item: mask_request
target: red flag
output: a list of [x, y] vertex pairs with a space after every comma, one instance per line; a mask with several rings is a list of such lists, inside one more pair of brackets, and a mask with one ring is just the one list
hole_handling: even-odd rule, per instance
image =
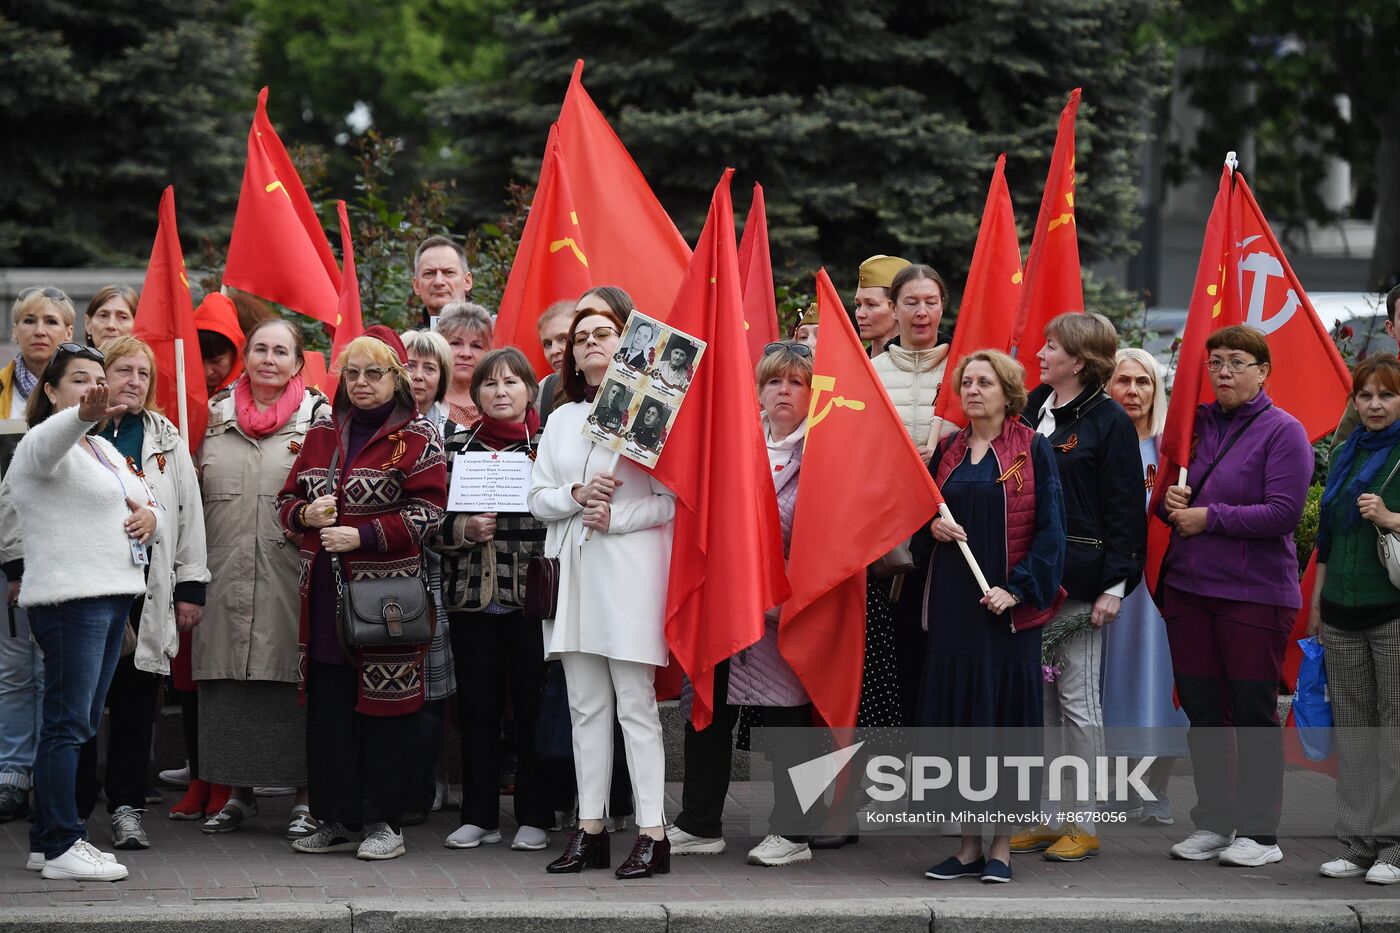
[[1029, 391], [1039, 384], [1039, 370], [1035, 357], [1044, 343], [1044, 327], [1051, 319], [1065, 311], [1083, 311], [1084, 305], [1074, 206], [1075, 168], [1075, 120], [1082, 90], [1077, 88], [1072, 91], [1060, 118], [1055, 146], [1025, 272], [1027, 283], [1022, 293], [1011, 340], [1012, 353], [1026, 368], [1026, 387]]
[[696, 689], [691, 719], [696, 729], [706, 728], [713, 716], [713, 670], [716, 665], [762, 638], [765, 611], [787, 598], [780, 520], [745, 341], [730, 186], [733, 169], [727, 169], [715, 190], [706, 223], [669, 317], [670, 324], [708, 343], [706, 351], [653, 474], [677, 494], [677, 502], [668, 591], [666, 631], [669, 647]]
[[627, 290], [641, 311], [659, 319], [671, 309], [692, 253], [653, 193], [644, 176], [581, 83], [583, 61], [577, 61], [557, 125], [568, 178], [583, 239], [589, 245], [590, 273], [594, 283], [617, 285]]
[[335, 364], [341, 353], [351, 341], [362, 334], [364, 330], [359, 286], [355, 263], [354, 252], [346, 204], [343, 200], [338, 200], [337, 207], [341, 235], [343, 266], [340, 280], [338, 308], [331, 351], [331, 366], [333, 371], [328, 380], [328, 384], [320, 386], [329, 396], [334, 394], [338, 373]]
[[931, 519], [942, 499], [877, 376], [824, 268], [817, 275], [817, 297], [823, 333], [816, 350], [809, 417], [788, 561], [792, 594], [783, 607], [779, 639], [780, 651], [804, 683], [818, 713], [831, 728], [854, 727], [859, 700], [864, 652], [867, 566]]
[[767, 344], [780, 340], [763, 189], [756, 181], [750, 210], [738, 249], [739, 274], [748, 347], [751, 364], [756, 367]]
[[320, 220], [285, 149], [266, 115], [267, 87], [260, 91], [249, 137], [247, 160], [223, 278], [224, 285], [250, 292], [333, 326], [337, 317], [340, 273]]
[[556, 123], [551, 129], [534, 196], [502, 299], [494, 332], [495, 347], [515, 346], [524, 351], [540, 379], [552, 372], [539, 341], [537, 326], [541, 313], [556, 301], [577, 299], [593, 285], [588, 253], [570, 187]]
[[[139, 302], [133, 334], [151, 347], [156, 359], [157, 400], [168, 418], [181, 428], [192, 454], [202, 441], [207, 421], [208, 398], [198, 335], [188, 281], [177, 229], [173, 185], [163, 191], [159, 209], [158, 227]], [[185, 378], [184, 395], [187, 424], [181, 423], [177, 382], [177, 346], [183, 361]]]
[[[947, 373], [951, 376], [962, 358], [974, 350], [993, 348], [1007, 352], [1021, 293], [1022, 273], [1019, 248], [1012, 205], [1004, 173], [1005, 157], [1004, 153], [997, 158], [947, 359]], [[944, 380], [935, 403], [935, 415], [963, 427], [968, 422], [960, 404], [959, 387], [951, 385], [951, 378]]]

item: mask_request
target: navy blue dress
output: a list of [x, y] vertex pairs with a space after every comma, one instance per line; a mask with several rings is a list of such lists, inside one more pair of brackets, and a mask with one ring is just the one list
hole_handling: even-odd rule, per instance
[[[1041, 634], [1039, 627], [1012, 633], [1009, 612], [996, 616], [980, 604], [981, 592], [957, 544], [937, 542], [933, 550], [927, 618], [927, 649], [918, 704], [918, 725], [933, 727], [1039, 727], [1043, 725]], [[1046, 438], [1036, 436], [1032, 448], [1036, 496], [1036, 532], [1029, 555], [1007, 577], [1005, 503], [995, 458], [989, 450], [978, 463], [972, 463], [970, 450], [940, 489], [956, 521], [968, 532], [968, 544], [991, 586], [1002, 586], [1025, 601], [1043, 607], [1050, 605], [1058, 588], [1063, 559], [1063, 501], [1056, 469]], [[941, 460], [942, 449], [935, 454], [931, 469]]]

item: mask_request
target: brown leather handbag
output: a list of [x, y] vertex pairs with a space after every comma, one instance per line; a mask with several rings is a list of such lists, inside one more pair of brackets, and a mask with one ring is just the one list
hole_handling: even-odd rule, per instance
[[552, 558], [542, 554], [532, 556], [527, 563], [525, 593], [522, 599], [522, 613], [525, 618], [536, 621], [550, 620], [556, 617], [560, 583], [560, 557], [571, 533], [573, 522], [571, 518], [562, 536], [558, 551]]

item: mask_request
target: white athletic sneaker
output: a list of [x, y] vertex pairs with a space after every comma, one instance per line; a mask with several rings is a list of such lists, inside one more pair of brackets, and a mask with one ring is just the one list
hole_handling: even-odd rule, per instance
[[78, 840], [64, 853], [57, 858], [45, 861], [41, 870], [41, 876], [46, 879], [57, 880], [102, 881], [119, 881], [128, 877], [128, 869], [115, 861], [108, 861], [84, 840]]
[[482, 844], [498, 844], [503, 840], [499, 830], [487, 830], [472, 824], [464, 824], [448, 836], [444, 844], [447, 848], [458, 849], [464, 849], [475, 848]]
[[1284, 856], [1279, 846], [1262, 844], [1247, 836], [1239, 836], [1229, 847], [1219, 853], [1219, 862], [1224, 865], [1246, 867], [1258, 867], [1263, 865], [1281, 861]]
[[293, 841], [291, 845], [293, 851], [303, 854], [324, 854], [357, 849], [357, 843], [352, 839], [350, 831], [341, 824], [332, 822], [323, 824], [311, 835]]
[[123, 850], [148, 849], [151, 845], [149, 837], [142, 827], [142, 816], [146, 811], [124, 805], [117, 808], [111, 817], [111, 831], [114, 848]]
[[706, 855], [723, 853], [726, 848], [726, 841], [722, 838], [707, 838], [691, 834], [682, 830], [673, 824], [666, 827], [666, 835], [671, 845], [671, 855]]
[[1387, 863], [1375, 862], [1365, 875], [1365, 882], [1380, 885], [1388, 885], [1400, 883], [1400, 867]]
[[1321, 876], [1333, 878], [1351, 878], [1365, 876], [1368, 870], [1367, 866], [1358, 865], [1342, 856], [1321, 865], [1318, 872]]
[[356, 853], [358, 858], [364, 860], [384, 860], [396, 858], [405, 854], [406, 850], [402, 834], [393, 831], [386, 822], [370, 823], [365, 827], [366, 834]]
[[747, 860], [748, 864], [772, 867], [782, 866], [811, 860], [812, 856], [808, 843], [797, 843], [775, 834], [770, 834], [748, 853]]
[[520, 826], [511, 844], [511, 849], [518, 851], [536, 851], [546, 849], [549, 844], [549, 835], [544, 829], [528, 826]]
[[162, 770], [158, 775], [160, 781], [169, 785], [183, 787], [187, 787], [191, 782], [191, 775], [188, 761], [183, 767], [176, 769]]
[[[26, 864], [26, 869], [32, 871], [38, 872], [42, 870], [45, 864], [45, 855], [41, 852], [30, 852]], [[89, 847], [93, 851], [97, 853], [99, 857], [105, 861], [114, 863], [117, 860], [115, 854], [104, 852], [93, 847], [88, 843]]]
[[1177, 859], [1200, 861], [1216, 858], [1234, 842], [1234, 834], [1227, 836], [1205, 830], [1197, 830], [1183, 841], [1171, 847], [1170, 856]]

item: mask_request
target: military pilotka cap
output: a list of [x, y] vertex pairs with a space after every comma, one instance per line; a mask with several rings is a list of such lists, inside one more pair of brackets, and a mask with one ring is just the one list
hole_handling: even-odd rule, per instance
[[813, 325], [818, 325], [818, 304], [814, 301], [804, 313], [798, 324], [798, 327]]
[[912, 264], [907, 260], [897, 257], [880, 254], [871, 257], [860, 264], [859, 271], [859, 277], [858, 288], [877, 287], [889, 288], [896, 274], [901, 270]]

